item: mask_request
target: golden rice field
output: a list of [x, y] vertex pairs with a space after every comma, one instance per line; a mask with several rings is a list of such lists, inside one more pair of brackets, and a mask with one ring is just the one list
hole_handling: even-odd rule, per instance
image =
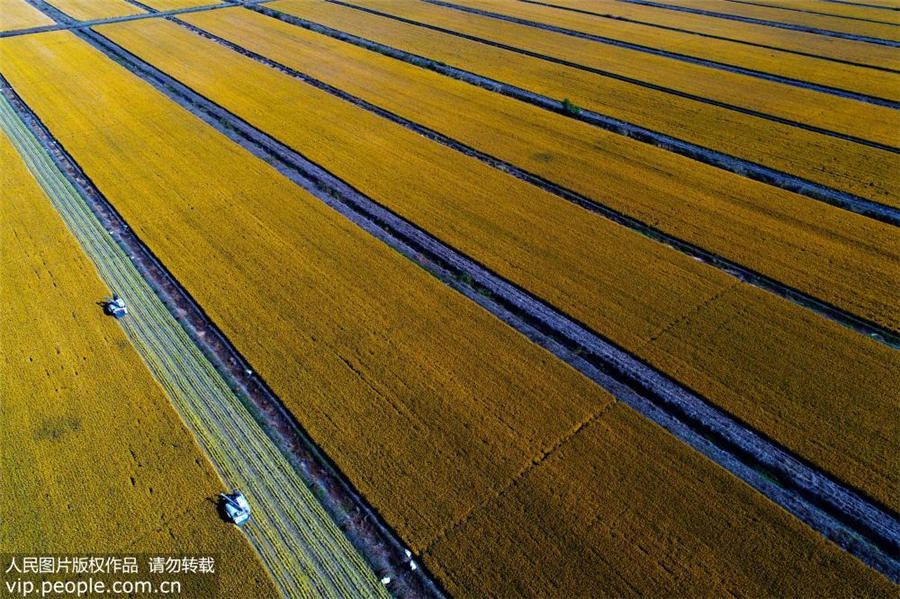
[[[89, 29], [16, 34], [15, 30], [54, 22], [25, 0], [0, 0], [0, 87], [19, 96], [102, 195], [264, 380], [317, 445], [449, 597], [719, 596], [896, 597], [896, 571], [871, 565], [754, 487], [731, 461], [714, 460], [628, 404], [620, 389], [586, 376], [582, 350], [555, 354], [499, 317], [490, 291], [468, 297], [453, 287], [473, 284], [469, 274], [441, 280], [422, 254], [409, 259], [334, 208], [338, 195], [304, 189], [254, 153], [251, 143], [223, 135], [239, 122], [289, 148], [385, 209], [567, 317], [815, 470], [895, 518], [900, 506], [900, 361], [897, 346], [838, 321], [860, 319], [891, 336], [900, 332], [900, 252], [896, 224], [592, 125], [578, 111], [585, 109], [803, 179], [889, 211], [900, 208], [899, 108], [774, 81], [416, 0], [286, 0], [187, 12], [170, 21], [147, 12], [203, 6], [196, 0], [105, 1], [47, 0], [74, 20], [105, 20]], [[108, 290], [9, 141], [0, 134], [2, 166], [2, 420], [2, 469], [2, 549], [131, 551], [232, 551], [239, 565], [220, 577], [219, 596], [310, 596], [273, 583], [251, 544], [208, 505], [224, 485], [119, 325], [94, 305]], [[613, 0], [447, 0], [455, 4], [897, 103], [900, 95], [896, 47]], [[821, 0], [657, 0], [669, 5], [894, 42], [896, 16], [887, 9]], [[293, 16], [576, 106], [555, 112], [402, 59], [272, 17]], [[824, 304], [843, 316], [833, 320], [789, 294], [773, 292], [553, 193], [556, 186]], [[228, 112], [210, 124], [198, 117], [194, 96], [156, 85], [147, 73], [162, 73]], [[791, 496], [795, 489], [759, 465], [756, 472]], [[514, 168], [532, 174], [537, 183], [514, 176]], [[378, 578], [399, 576], [371, 564]]]
[[0, 337], [5, 357], [0, 361], [2, 472], [0, 541], [4, 552], [29, 552], [35, 555], [143, 552], [164, 555], [218, 555], [220, 570], [218, 581], [208, 580], [208, 591], [253, 598], [271, 595], [275, 590], [249, 544], [235, 530], [222, 529], [214, 512], [203, 506], [224, 487], [117, 324], [97, 320], [94, 299], [109, 293], [5, 135], [0, 132], [0, 154], [3, 166], [0, 241], [3, 254], [0, 291], [2, 318]]

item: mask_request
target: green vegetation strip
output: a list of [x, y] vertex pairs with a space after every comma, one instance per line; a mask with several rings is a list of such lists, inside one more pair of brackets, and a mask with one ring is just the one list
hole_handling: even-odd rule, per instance
[[368, 597], [389, 596], [372, 571], [339, 530], [273, 442], [252, 417], [229, 386], [162, 303], [126, 255], [91, 212], [90, 208], [4, 98], [0, 97], [0, 123], [86, 254], [95, 264], [102, 280], [128, 301], [129, 313], [121, 322], [126, 333], [167, 394], [228, 487], [241, 489], [248, 498], [254, 515], [243, 529], [285, 597]]

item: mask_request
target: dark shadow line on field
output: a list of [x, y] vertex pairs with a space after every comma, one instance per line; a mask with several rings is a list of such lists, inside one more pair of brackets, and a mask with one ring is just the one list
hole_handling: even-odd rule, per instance
[[698, 31], [610, 14], [601, 13], [583, 9], [556, 4], [539, 0], [516, 0], [519, 2], [552, 8], [558, 10], [576, 13], [626, 23], [639, 25], [711, 39], [723, 41], [780, 52], [857, 67], [892, 73], [900, 73], [900, 70], [886, 67], [868, 64], [791, 49]]
[[832, 86], [810, 82], [792, 77], [784, 76], [746, 67], [671, 51], [640, 44], [593, 34], [510, 15], [479, 9], [441, 0], [421, 0], [426, 3], [470, 14], [481, 16], [553, 33], [661, 57], [693, 65], [700, 66], [753, 78], [875, 105], [896, 109], [900, 108], [900, 102]]
[[736, 4], [752, 6], [776, 10], [780, 10], [827, 17], [832, 18], [849, 20], [896, 27], [900, 26], [896, 23], [886, 22], [868, 18], [848, 16], [822, 12], [812, 10], [781, 6], [745, 0], [721, 0]]
[[878, 38], [816, 28], [807, 26], [795, 25], [775, 21], [758, 19], [699, 9], [685, 7], [647, 0], [615, 0], [617, 1], [627, 3], [701, 15], [710, 17], [778, 28], [861, 42], [892, 47], [900, 47], [900, 42]]
[[[270, 8], [247, 6], [252, 10], [290, 24], [304, 28], [467, 83], [589, 124], [616, 134], [624, 136], [760, 182], [794, 192], [831, 205], [896, 226], [900, 226], [900, 211], [896, 208], [765, 166], [612, 117], [585, 109], [569, 110], [558, 100], [419, 55], [404, 51]], [[347, 5], [347, 7], [365, 12], [370, 10]]]
[[739, 280], [774, 294], [848, 328], [895, 348], [900, 348], [900, 334], [871, 320], [856, 315], [692, 243], [668, 234], [661, 230], [537, 175], [478, 150], [459, 141], [369, 102], [313, 77], [175, 17], [168, 19], [197, 34], [338, 98], [408, 129], [428, 139], [474, 158], [495, 169], [518, 178], [556, 196], [705, 263]]
[[565, 67], [574, 69], [669, 95], [791, 127], [900, 155], [900, 148], [789, 119], [686, 92], [612, 72], [503, 43], [460, 32], [423, 22], [339, 0], [323, 0], [329, 3], [391, 19], [399, 22], [459, 38]]

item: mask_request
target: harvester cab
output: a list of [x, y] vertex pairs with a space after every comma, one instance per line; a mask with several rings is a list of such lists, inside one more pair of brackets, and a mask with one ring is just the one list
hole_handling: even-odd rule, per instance
[[244, 495], [239, 491], [236, 490], [229, 494], [220, 493], [219, 497], [221, 501], [220, 505], [225, 518], [236, 525], [240, 526], [249, 520], [250, 516], [250, 507]]
[[108, 298], [105, 304], [105, 309], [106, 313], [118, 319], [120, 319], [126, 315], [127, 315], [128, 311], [124, 300], [116, 294], [113, 294], [112, 299]]

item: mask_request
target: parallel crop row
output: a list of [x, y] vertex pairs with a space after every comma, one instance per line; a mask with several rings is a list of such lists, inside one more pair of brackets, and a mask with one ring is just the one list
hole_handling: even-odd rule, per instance
[[864, 317], [898, 330], [900, 321], [892, 321], [891, 290], [897, 275], [892, 226], [840, 211], [802, 196], [775, 189], [634, 141], [440, 75], [248, 11], [235, 9], [181, 16], [182, 20], [333, 86], [494, 157], [514, 165], [691, 242]]
[[[157, 21], [105, 26], [99, 29], [114, 41], [316, 162], [360, 191], [504, 277], [531, 292], [696, 391], [720, 407], [846, 481], [891, 504], [897, 482], [882, 459], [896, 449], [889, 389], [899, 367], [893, 350], [818, 317], [797, 306], [756, 289], [523, 182], [205, 39], [172, 23]], [[843, 398], [859, 394], [858, 411], [847, 412]], [[859, 366], [851, 371], [840, 368], [850, 360]]]
[[[417, 550], [429, 550], [425, 560], [445, 572], [452, 591], [483, 587], [471, 555], [510, 573], [518, 563], [517, 580], [492, 578], [489, 585], [505, 595], [520, 584], [543, 596], [558, 591], [541, 573], [567, 574], [563, 561], [543, 559], [542, 568], [522, 569], [516, 553], [480, 542], [475, 533], [446, 544], [482, 507], [523, 482], [584, 431], [643, 429], [636, 435], [605, 435], [607, 449], [625, 456], [665, 456], [675, 462], [658, 482], [696, 508], [710, 501], [709, 486], [693, 482], [717, 480], [717, 509], [695, 509], [693, 519], [664, 509], [643, 509], [657, 501], [656, 491], [617, 475], [602, 481], [602, 489], [616, 497], [636, 497], [620, 504], [607, 522], [619, 539], [641, 538], [666, 529], [671, 544], [645, 547], [651, 559], [630, 562], [628, 549], [578, 526], [577, 515], [541, 491], [491, 514], [496, 522], [510, 521], [517, 513], [541, 514], [533, 539], [546, 547], [572, 535], [593, 554], [633, 565], [627, 576], [646, 592], [664, 588], [703, 592], [704, 582], [660, 572], [656, 566], [672, 555], [687, 554], [720, 589], [792, 578], [801, 588], [823, 593], [872, 594], [887, 583], [731, 477], [658, 429], [624, 410], [586, 379], [388, 249], [65, 31], [39, 39], [16, 38], [0, 41], [0, 54], [9, 66], [7, 77], [125, 218], [257, 368], [354, 483]], [[285, 85], [270, 88], [282, 95], [283, 106], [311, 106]], [[694, 528], [706, 526], [718, 531], [701, 546], [691, 542]], [[740, 544], [751, 550], [755, 560], [719, 559]], [[634, 475], [643, 471], [636, 459], [611, 461]], [[234, 79], [252, 74], [241, 63], [225, 63]], [[824, 576], [812, 554], [831, 562], [833, 570]], [[175, 25], [158, 43], [182, 39]], [[205, 49], [213, 62], [221, 58], [213, 45]], [[214, 68], [198, 75], [214, 79], [221, 73]]]
[[853, 15], [832, 15], [812, 12], [807, 5], [806, 11], [790, 10], [776, 6], [760, 6], [749, 3], [732, 2], [721, 0], [665, 0], [666, 3], [676, 6], [712, 11], [755, 19], [791, 24], [830, 31], [834, 31], [895, 41], [900, 41], [900, 32], [897, 28], [897, 19], [887, 11], [867, 11], [865, 16], [859, 15], [860, 9], [856, 9]]
[[[578, 106], [612, 117], [874, 201], [898, 205], [900, 182], [889, 175], [896, 169], [897, 153], [772, 121], [529, 56], [332, 3], [283, 0], [267, 6], [426, 57], [554, 98], [568, 98]], [[518, 48], [524, 44], [544, 55], [563, 55], [577, 62], [593, 58], [602, 69], [607, 49], [599, 52], [596, 43], [484, 18], [479, 19], [440, 7], [404, 0], [387, 3], [370, 0], [356, 0], [352, 4], [460, 32]], [[815, 93], [827, 102], [821, 110], [829, 122], [828, 129], [851, 133], [863, 131], [849, 117], [830, 110], [830, 104], [848, 102], [857, 106], [841, 112], [866, 114], [870, 108], [888, 112], [883, 120], [864, 116], [865, 134], [878, 143], [894, 144], [891, 122], [897, 123], [897, 111]], [[666, 58], [650, 57], [669, 66], [658, 66], [650, 76], [666, 77], [665, 72], [681, 70]], [[706, 76], [691, 79], [691, 85], [715, 85], [720, 76]], [[797, 103], [792, 110], [796, 121], [808, 109]], [[575, 52], [566, 49], [586, 44], [588, 48]], [[640, 64], [649, 59], [642, 55]]]
[[236, 530], [224, 527], [207, 500], [224, 487], [118, 325], [103, 316], [96, 303], [110, 293], [5, 135], [0, 133], [3, 201], [0, 205], [0, 247], [3, 257], [0, 291], [0, 345], [11, 350], [0, 363], [2, 459], [3, 485], [0, 504], [4, 517], [0, 533], [5, 551], [38, 554], [104, 553], [217, 556], [218, 577], [193, 577], [189, 589], [204, 595], [218, 591], [250, 599], [271, 594], [275, 590], [250, 546]]
[[[371, 597], [386, 596], [383, 587], [322, 508], [269, 437], [259, 427], [231, 389], [171, 315], [67, 181], [60, 176], [48, 158], [34, 160], [40, 182], [52, 190], [53, 204], [87, 253], [94, 260], [103, 281], [127, 297], [132, 312], [122, 323], [128, 336], [229, 488], [242, 488], [256, 508], [254, 518], [244, 529], [284, 597]], [[41, 147], [25, 133], [19, 136], [38, 153]], [[216, 511], [207, 505], [208, 520], [215, 521]], [[210, 493], [194, 498], [200, 504], [210, 497]], [[169, 492], [178, 492], [183, 487], [175, 486]]]
[[796, 31], [786, 35], [783, 31], [761, 25], [717, 19], [712, 17], [632, 4], [615, 0], [545, 0], [548, 4], [634, 22], [644, 23], [656, 27], [672, 28], [702, 36], [712, 36], [754, 45], [763, 53], [770, 48], [830, 59], [836, 61], [896, 71], [900, 66], [900, 58], [894, 48]]
[[[825, 62], [821, 59], [777, 50], [763, 51], [759, 48], [733, 41], [704, 37], [687, 32], [601, 17], [599, 12], [595, 15], [573, 12], [538, 4], [525, 3], [518, 0], [453, 0], [454, 4], [512, 16], [550, 25], [658, 49], [791, 78], [802, 81], [894, 100], [900, 98], [898, 75], [857, 65], [834, 62]], [[605, 49], [597, 49], [598, 54], [606, 55]]]

